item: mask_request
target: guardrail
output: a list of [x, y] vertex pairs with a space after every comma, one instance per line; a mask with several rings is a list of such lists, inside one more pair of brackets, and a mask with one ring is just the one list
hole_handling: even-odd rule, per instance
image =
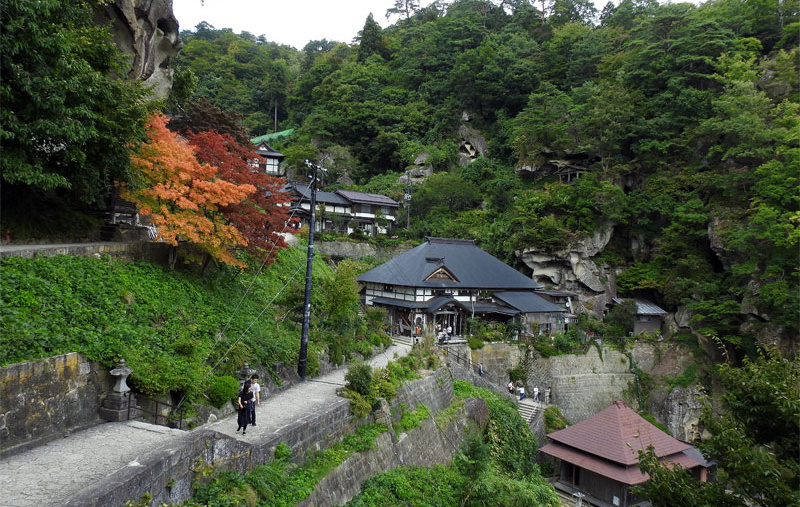
[[[132, 396], [127, 396], [127, 420], [136, 419], [140, 413], [148, 417], [141, 417], [149, 422], [152, 415], [152, 423], [156, 425], [161, 425], [170, 427], [170, 421], [177, 421], [177, 428], [182, 430], [182, 426], [186, 413], [186, 408], [182, 406], [177, 407], [169, 403], [165, 402], [139, 394]], [[134, 398], [140, 400], [145, 400], [148, 407], [155, 405], [154, 410], [148, 410], [141, 407], [132, 402]], [[164, 407], [169, 409], [165, 416], [160, 407]]]

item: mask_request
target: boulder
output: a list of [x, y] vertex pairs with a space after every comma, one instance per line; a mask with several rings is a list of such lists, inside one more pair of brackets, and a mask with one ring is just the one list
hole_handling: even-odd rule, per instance
[[127, 78], [133, 80], [138, 79], [151, 88], [153, 95], [159, 98], [166, 98], [172, 86], [173, 71], [170, 64], [183, 45], [179, 37], [179, 29], [178, 22], [173, 13], [171, 0], [116, 0], [98, 14], [98, 21], [111, 24], [114, 41], [118, 48], [129, 57], [130, 67]]

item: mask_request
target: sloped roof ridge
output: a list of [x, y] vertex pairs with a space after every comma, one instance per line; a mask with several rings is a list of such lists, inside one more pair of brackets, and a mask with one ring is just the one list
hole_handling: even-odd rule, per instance
[[652, 446], [657, 456], [662, 457], [681, 452], [690, 446], [671, 437], [650, 423], [626, 405], [624, 401], [615, 401], [612, 405], [591, 417], [565, 429], [549, 434], [548, 437], [552, 440], [585, 452], [620, 464], [631, 465], [638, 463], [638, 451], [643, 451]]
[[426, 237], [426, 240], [431, 243], [456, 244], [475, 245], [476, 241], [475, 239], [464, 239], [448, 238], [430, 237]]

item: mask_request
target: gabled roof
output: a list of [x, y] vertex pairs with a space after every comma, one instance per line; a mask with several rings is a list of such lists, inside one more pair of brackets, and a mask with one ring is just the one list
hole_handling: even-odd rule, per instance
[[[413, 287], [482, 289], [489, 290], [533, 290], [541, 286], [537, 283], [476, 246], [473, 240], [468, 240], [437, 238], [427, 238], [426, 242], [382, 264], [358, 277], [359, 282], [381, 283]], [[445, 267], [459, 282], [437, 279], [425, 280], [440, 267]]]
[[502, 301], [524, 313], [565, 313], [568, 311], [563, 307], [546, 300], [537, 294], [530, 292], [504, 292], [495, 293], [494, 297]]
[[549, 434], [548, 436], [552, 441], [600, 458], [623, 465], [633, 465], [638, 463], [638, 451], [646, 451], [651, 445], [657, 457], [665, 457], [680, 453], [691, 446], [679, 441], [663, 432], [640, 416], [622, 401], [618, 401], [607, 408], [591, 417], [572, 426]]
[[[348, 200], [336, 193], [321, 191], [316, 191], [316, 199], [318, 203], [332, 204], [342, 206], [350, 206], [351, 204]], [[309, 186], [297, 184], [293, 186], [295, 190], [300, 196], [302, 201], [310, 201], [311, 197]]]
[[[665, 315], [669, 313], [664, 310], [650, 301], [638, 299], [634, 299], [637, 308], [636, 313], [638, 315]], [[617, 304], [621, 304], [622, 302], [630, 300], [629, 298], [612, 298], [613, 303]]]
[[365, 193], [361, 192], [344, 190], [337, 190], [336, 193], [354, 203], [360, 203], [384, 206], [399, 207], [399, 203], [388, 197], [380, 194]]
[[277, 158], [281, 159], [285, 158], [285, 155], [281, 153], [276, 151], [267, 144], [265, 143], [260, 143], [256, 151], [257, 154], [264, 157]]

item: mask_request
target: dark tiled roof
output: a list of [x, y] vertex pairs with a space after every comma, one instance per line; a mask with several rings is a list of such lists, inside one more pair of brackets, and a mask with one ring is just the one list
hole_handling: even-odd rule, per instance
[[342, 190], [338, 190], [335, 192], [348, 200], [355, 203], [361, 203], [385, 206], [399, 207], [399, 203], [386, 196], [379, 194], [366, 193], [353, 191]]
[[577, 295], [578, 294], [569, 292], [553, 290], [538, 290], [537, 293], [542, 294], [553, 296], [570, 297], [577, 297]]
[[551, 433], [547, 436], [553, 441], [583, 452], [623, 465], [635, 465], [638, 461], [638, 451], [646, 451], [651, 445], [659, 458], [681, 453], [690, 446], [671, 437], [647, 421], [621, 401], [617, 401], [609, 407], [589, 418], [565, 429]]
[[[637, 307], [636, 313], [639, 315], [665, 315], [668, 313], [658, 306], [653, 303], [649, 301], [645, 300], [634, 299]], [[612, 298], [612, 300], [615, 304], [619, 304], [625, 301], [629, 300], [629, 298]]]
[[495, 297], [519, 310], [521, 313], [565, 313], [568, 311], [563, 307], [553, 303], [532, 292], [499, 292], [494, 294]]
[[[507, 290], [531, 290], [541, 287], [536, 282], [477, 247], [472, 240], [429, 238], [426, 242], [382, 264], [358, 277], [358, 281], [417, 287], [464, 289]], [[442, 266], [459, 281], [436, 279], [424, 280]]]
[[[341, 196], [332, 192], [319, 191], [319, 189], [316, 194], [316, 199], [318, 203], [333, 204], [343, 206], [350, 206], [351, 203]], [[308, 185], [298, 185], [294, 185], [296, 192], [301, 196], [302, 200], [310, 201], [311, 197], [309, 187]]]
[[408, 301], [399, 299], [380, 297], [372, 297], [372, 304], [379, 304], [395, 306], [405, 308], [426, 308], [429, 303], [425, 302], [420, 302]]

